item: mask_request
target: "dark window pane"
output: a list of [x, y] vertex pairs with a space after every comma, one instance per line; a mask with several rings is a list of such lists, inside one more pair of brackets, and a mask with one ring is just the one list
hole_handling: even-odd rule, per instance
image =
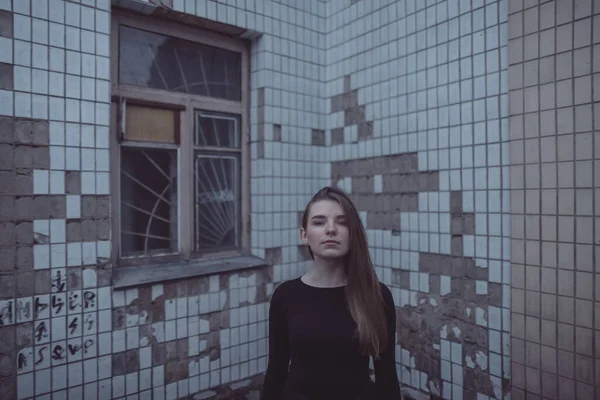
[[238, 158], [234, 156], [224, 156], [197, 154], [195, 160], [195, 233], [196, 251], [216, 250], [239, 247], [239, 228], [240, 224], [239, 199], [239, 169]]
[[141, 149], [122, 147], [121, 154], [121, 252], [123, 256], [163, 254], [177, 252], [177, 160], [176, 151], [159, 149]]
[[119, 34], [119, 82], [127, 84], [207, 96], [232, 100], [241, 100], [241, 53], [158, 34], [121, 26]]
[[239, 148], [239, 117], [221, 114], [211, 114], [198, 112], [197, 117], [195, 143], [198, 146], [212, 146], [232, 148]]

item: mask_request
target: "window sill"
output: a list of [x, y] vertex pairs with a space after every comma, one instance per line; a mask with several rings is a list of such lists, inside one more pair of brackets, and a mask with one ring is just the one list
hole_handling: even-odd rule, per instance
[[269, 265], [266, 261], [258, 257], [246, 255], [233, 256], [214, 259], [196, 260], [188, 262], [183, 262], [147, 265], [119, 268], [114, 268], [112, 276], [112, 285], [114, 289], [124, 289], [132, 287], [136, 287], [175, 280], [211, 275], [227, 272], [245, 270], [264, 267]]

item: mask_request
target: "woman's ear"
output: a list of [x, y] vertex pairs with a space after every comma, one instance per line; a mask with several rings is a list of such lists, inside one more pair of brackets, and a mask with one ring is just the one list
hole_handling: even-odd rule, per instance
[[306, 234], [306, 232], [304, 228], [301, 228], [300, 231], [300, 237], [302, 241], [305, 245], [308, 244], [308, 240]]

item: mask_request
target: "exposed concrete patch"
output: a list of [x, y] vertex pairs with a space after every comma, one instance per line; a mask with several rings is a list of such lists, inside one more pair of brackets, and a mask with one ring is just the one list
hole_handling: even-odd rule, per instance
[[334, 162], [332, 166], [332, 180], [337, 183], [351, 178], [351, 196], [357, 208], [368, 213], [366, 221], [367, 228], [400, 231], [400, 212], [419, 212], [419, 192], [439, 191], [439, 171], [418, 171], [418, 153], [406, 153], [396, 155], [376, 157]]
[[281, 247], [277, 247], [273, 248], [267, 248], [265, 251], [265, 259], [269, 265], [276, 265], [281, 263], [282, 261], [282, 251]]
[[282, 129], [281, 125], [277, 124], [274, 124], [273, 127], [273, 141], [281, 142], [282, 140]]
[[8, 399], [12, 399], [17, 398], [16, 383], [16, 375], [12, 375], [11, 377], [5, 378], [0, 379], [0, 392]]
[[[366, 120], [366, 109], [364, 105], [359, 105], [358, 100], [358, 90], [351, 90], [351, 76], [347, 74], [344, 78], [344, 92], [334, 96], [331, 99], [331, 112], [334, 113], [344, 111], [344, 127], [356, 125], [358, 130], [357, 141], [369, 139], [373, 137], [373, 121]], [[331, 145], [343, 143], [343, 128], [334, 128], [332, 131], [332, 136]]]
[[0, 10], [0, 37], [13, 38], [13, 13], [8, 11]]
[[[475, 398], [478, 393], [493, 397], [498, 390], [508, 394], [508, 382], [494, 382], [488, 368], [489, 349], [488, 310], [491, 305], [499, 309], [503, 303], [503, 285], [489, 282], [489, 269], [477, 266], [473, 258], [463, 256], [463, 235], [475, 235], [475, 214], [464, 212], [462, 191], [450, 192], [449, 204], [451, 245], [451, 254], [419, 252], [419, 271], [394, 270], [392, 276], [393, 285], [408, 293], [411, 298], [408, 304], [397, 309], [397, 322], [398, 342], [410, 358], [405, 360], [403, 368], [418, 371], [426, 382], [421, 382], [420, 389], [426, 393], [414, 390], [409, 394], [410, 398], [438, 398], [442, 396], [444, 382], [453, 381], [442, 377], [442, 363], [451, 363], [441, 351], [441, 347], [451, 343], [459, 352], [453, 355], [452, 367], [462, 369], [464, 394], [465, 399]], [[366, 224], [368, 229], [390, 230], [400, 232], [400, 212], [419, 212], [419, 194], [423, 192], [434, 192], [439, 190], [439, 171], [419, 171], [417, 152], [394, 155], [334, 162], [332, 166], [332, 181], [336, 183], [348, 179], [352, 180], [352, 198], [359, 211], [367, 212]], [[345, 101], [353, 98], [351, 93], [345, 97], [339, 96], [332, 100], [332, 107], [343, 107]]]
[[343, 144], [344, 142], [344, 128], [335, 128], [331, 130], [331, 145], [336, 145]]
[[313, 129], [312, 131], [311, 140], [311, 144], [314, 146], [325, 146], [326, 142], [325, 133], [325, 131], [317, 129]]
[[[372, 176], [377, 174], [388, 175], [418, 173], [418, 158], [417, 153], [404, 153], [402, 154], [349, 160], [332, 162], [332, 176], [336, 178], [360, 176]], [[384, 180], [384, 192], [386, 187]]]
[[[0, 325], [16, 325], [12, 326], [0, 326], [0, 393], [7, 398], [17, 398], [16, 387], [16, 374], [20, 364], [21, 368], [33, 366], [34, 327], [33, 296], [38, 294], [43, 295], [51, 292], [51, 281], [50, 271], [40, 269], [34, 272], [33, 249], [36, 243], [49, 244], [49, 231], [42, 235], [35, 235], [33, 221], [37, 219], [49, 219], [60, 212], [58, 204], [53, 204], [50, 198], [59, 198], [64, 196], [34, 196], [33, 174], [35, 170], [48, 170], [50, 161], [49, 148], [49, 121], [35, 119], [1, 116], [0, 122], [0, 299], [4, 300], [0, 312]], [[13, 81], [12, 65], [0, 64], [0, 89], [12, 89]], [[0, 11], [0, 36], [11, 37], [13, 32], [12, 13]]]
[[[0, 89], [7, 90], [13, 90], [14, 82], [14, 67], [12, 64], [0, 63]], [[0, 27], [2, 26], [2, 22], [0, 20]]]
[[[398, 340], [403, 349], [407, 350], [414, 359], [414, 368], [427, 374], [428, 387], [442, 387], [441, 363], [443, 359], [440, 350], [441, 339], [460, 344], [460, 360], [451, 360], [461, 365], [469, 357], [474, 360], [488, 359], [488, 341], [489, 333], [487, 328], [476, 324], [474, 313], [467, 314], [466, 310], [470, 308], [478, 308], [479, 303], [466, 301], [462, 297], [458, 292], [454, 291], [445, 296], [417, 293], [417, 306], [404, 306], [397, 310], [398, 318]], [[467, 366], [461, 366], [464, 375], [464, 385], [470, 380], [478, 383], [477, 392], [490, 396], [494, 396], [492, 380], [487, 370], [474, 363], [474, 369]], [[467, 373], [472, 376], [467, 378]]]

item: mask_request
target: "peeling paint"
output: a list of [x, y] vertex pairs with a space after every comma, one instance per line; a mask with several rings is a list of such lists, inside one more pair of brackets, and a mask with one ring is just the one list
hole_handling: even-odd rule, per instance
[[428, 383], [428, 388], [430, 392], [433, 396], [439, 396], [441, 395], [440, 386], [439, 382], [435, 382], [430, 380]]
[[[410, 354], [410, 358], [402, 361], [408, 374], [412, 375], [415, 370], [419, 371], [419, 378], [410, 378], [411, 385], [436, 396], [445, 396], [445, 380], [442, 380], [441, 367], [444, 357], [448, 357], [452, 363], [453, 375], [452, 382], [456, 384], [454, 377], [459, 377], [461, 396], [463, 390], [490, 396], [494, 394], [488, 363], [489, 336], [487, 328], [487, 304], [473, 303], [464, 299], [462, 294], [465, 289], [475, 295], [476, 283], [473, 279], [471, 286], [464, 280], [465, 285], [460, 290], [456, 283], [457, 278], [448, 278], [452, 284], [452, 289], [448, 295], [440, 295], [411, 292], [417, 305], [405, 305], [398, 310], [398, 340], [403, 350]], [[449, 350], [440, 345], [440, 340], [449, 341]], [[476, 383], [471, 386], [466, 382], [472, 379]], [[466, 296], [474, 301], [478, 298]], [[461, 298], [456, 297], [461, 293]], [[466, 369], [462, 370], [464, 364]]]
[[453, 333], [456, 338], [460, 338], [461, 332], [459, 328], [455, 326], [455, 327], [452, 328]]
[[450, 294], [451, 290], [451, 278], [448, 276], [441, 276], [440, 279], [440, 294], [443, 296]]
[[487, 322], [485, 318], [485, 310], [484, 310], [481, 308], [477, 307], [476, 310], [476, 324], [479, 325], [483, 326], [487, 326]]
[[443, 339], [447, 339], [448, 334], [447, 333], [447, 327], [445, 324], [440, 331], [440, 337]]
[[480, 351], [478, 351], [476, 355], [476, 359], [477, 363], [481, 369], [485, 371], [487, 369], [488, 363], [488, 359], [487, 355]]
[[468, 367], [471, 368], [475, 368], [475, 364], [470, 355], [468, 355], [465, 357], [465, 361]]

